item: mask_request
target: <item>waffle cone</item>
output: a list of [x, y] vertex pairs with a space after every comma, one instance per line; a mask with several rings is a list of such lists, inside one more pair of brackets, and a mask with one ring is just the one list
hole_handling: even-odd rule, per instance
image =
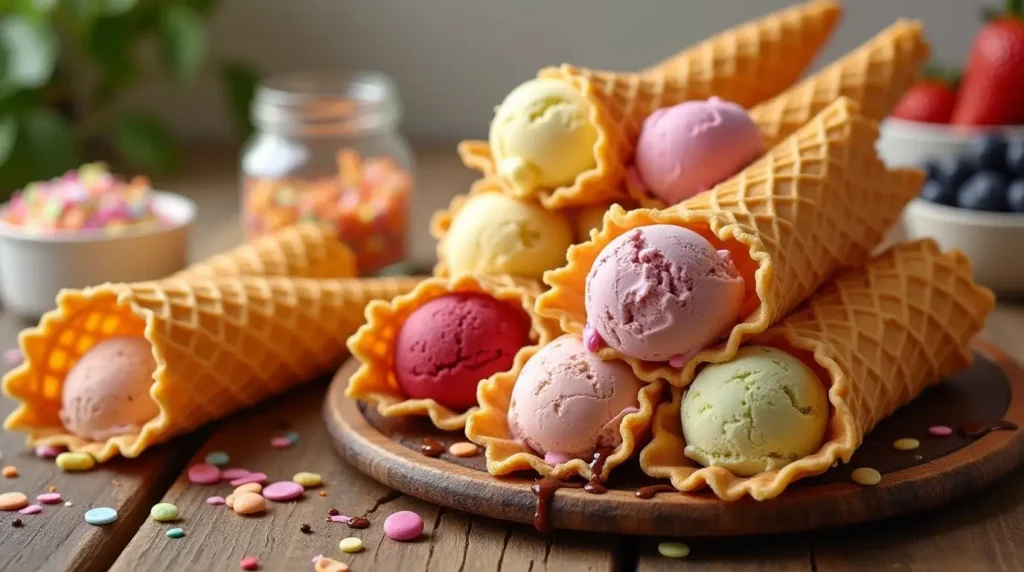
[[[471, 414], [466, 425], [466, 437], [485, 448], [486, 465], [490, 474], [497, 476], [532, 470], [543, 476], [564, 479], [580, 476], [588, 480], [595, 477], [591, 465], [577, 458], [554, 466], [549, 464], [513, 436], [507, 421], [512, 393], [518, 376], [526, 362], [535, 355], [541, 345], [526, 348], [517, 354], [514, 367], [510, 371], [496, 374], [479, 384], [477, 394], [480, 408]], [[619, 431], [622, 442], [607, 459], [598, 478], [605, 481], [613, 469], [631, 458], [649, 435], [651, 424], [657, 405], [661, 401], [665, 385], [659, 381], [643, 386], [638, 396], [639, 408], [637, 412], [625, 415], [620, 423]]]
[[564, 332], [580, 333], [586, 322], [585, 289], [587, 275], [602, 249], [615, 238], [635, 228], [656, 224], [674, 224], [701, 234], [719, 248], [728, 250], [747, 286], [741, 314], [745, 319], [732, 328], [725, 343], [700, 352], [682, 368], [674, 368], [663, 362], [648, 362], [625, 357], [606, 345], [599, 350], [603, 359], [625, 359], [642, 380], [666, 379], [672, 385], [685, 386], [692, 380], [695, 367], [702, 362], [718, 363], [731, 359], [743, 341], [760, 333], [792, 311], [841, 267], [864, 264], [898, 217], [903, 206], [917, 194], [924, 176], [920, 171], [887, 171], [875, 154], [874, 146], [877, 135], [876, 123], [860, 115], [852, 101], [841, 97], [798, 131], [739, 174], [704, 193], [664, 210], [640, 209], [627, 212], [614, 205], [605, 216], [603, 229], [586, 242], [568, 249], [566, 267], [545, 273], [544, 280], [552, 288], [538, 299], [538, 313], [559, 320]]
[[[548, 209], [618, 200], [626, 195], [624, 182], [643, 120], [656, 109], [687, 101], [717, 96], [750, 107], [781, 92], [798, 79], [830, 35], [841, 14], [840, 5], [830, 0], [818, 0], [782, 10], [714, 36], [648, 70], [631, 73], [601, 71], [565, 65], [541, 70], [536, 77], [561, 79], [571, 84], [590, 104], [590, 121], [597, 127], [598, 137], [594, 147], [595, 167], [578, 175], [573, 184], [555, 189], [521, 190], [509, 184], [510, 192], [538, 198]], [[459, 153], [466, 165], [489, 176], [495, 175], [494, 161], [488, 143], [483, 141], [465, 141], [458, 146]]]
[[431, 399], [411, 399], [406, 397], [400, 388], [393, 372], [394, 344], [401, 327], [412, 313], [429, 301], [451, 293], [485, 293], [500, 301], [522, 308], [531, 320], [530, 338], [533, 343], [544, 345], [560, 333], [555, 322], [539, 317], [534, 310], [535, 299], [541, 290], [541, 283], [507, 276], [485, 276], [463, 275], [451, 279], [435, 278], [424, 280], [412, 291], [389, 300], [382, 299], [368, 305], [366, 309], [366, 322], [347, 342], [352, 355], [362, 363], [350, 380], [345, 395], [374, 404], [380, 414], [387, 417], [414, 416], [428, 416], [436, 427], [449, 431], [462, 429], [474, 408], [464, 412], [453, 411]]
[[358, 274], [355, 255], [333, 232], [311, 222], [292, 225], [223, 253], [208, 258], [176, 274], [176, 278], [252, 275], [257, 276], [286, 276], [308, 278], [343, 278], [354, 277]]
[[[57, 297], [58, 308], [44, 315], [38, 327], [21, 332], [19, 340], [26, 361], [3, 378], [4, 392], [22, 403], [4, 422], [7, 429], [29, 432], [29, 443], [59, 445], [91, 454], [102, 462], [118, 454], [134, 458], [150, 447], [338, 368], [346, 353], [344, 339], [360, 327], [364, 307], [372, 300], [391, 297], [410, 291], [420, 279], [402, 278], [317, 280], [270, 277], [176, 279], [130, 284], [106, 284], [82, 290], [63, 290]], [[59, 418], [62, 385], [69, 370], [85, 352], [101, 340], [121, 335], [144, 336], [150, 343], [157, 366], [150, 394], [161, 412], [138, 431], [103, 441], [91, 441], [66, 433]]]
[[972, 358], [968, 343], [981, 329], [995, 302], [992, 293], [971, 281], [969, 261], [958, 251], [942, 254], [932, 240], [898, 245], [863, 267], [846, 271], [814, 296], [801, 309], [751, 341], [783, 349], [804, 360], [828, 385], [831, 414], [826, 443], [815, 453], [783, 467], [748, 478], [737, 477], [722, 467], [701, 468], [684, 456], [680, 411], [683, 389], [673, 388], [673, 399], [657, 408], [652, 442], [642, 451], [640, 462], [647, 475], [669, 479], [680, 491], [691, 491], [706, 485], [720, 498], [733, 501], [747, 495], [761, 501], [778, 496], [791, 482], [827, 471], [837, 460], [846, 463], [875, 424], [918, 396], [926, 388], [969, 364]]

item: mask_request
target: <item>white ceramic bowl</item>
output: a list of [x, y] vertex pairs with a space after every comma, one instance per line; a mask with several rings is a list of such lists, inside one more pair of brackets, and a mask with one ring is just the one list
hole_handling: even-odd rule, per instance
[[55, 296], [63, 288], [82, 288], [107, 282], [132, 282], [162, 278], [185, 267], [188, 261], [189, 232], [196, 216], [196, 206], [190, 199], [172, 193], [156, 192], [154, 196], [154, 209], [166, 220], [166, 224], [154, 229], [128, 231], [110, 237], [101, 230], [45, 235], [26, 233], [18, 227], [0, 221], [0, 297], [6, 309], [26, 318], [35, 318], [55, 307]]
[[879, 154], [889, 167], [919, 167], [931, 160], [939, 160], [964, 155], [970, 148], [973, 141], [983, 134], [998, 133], [1009, 139], [1024, 139], [1024, 126], [1018, 126], [983, 128], [957, 127], [889, 118], [880, 123], [880, 135], [877, 145]]

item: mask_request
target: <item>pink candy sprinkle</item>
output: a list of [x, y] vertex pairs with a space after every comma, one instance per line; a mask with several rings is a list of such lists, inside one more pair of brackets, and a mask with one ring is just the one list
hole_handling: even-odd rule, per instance
[[64, 452], [66, 448], [53, 445], [41, 445], [35, 448], [35, 452], [36, 456], [42, 458], [54, 458]]
[[573, 458], [563, 453], [553, 452], [547, 452], [544, 457], [544, 462], [549, 465], [553, 466], [564, 463], [572, 459]]
[[318, 555], [313, 557], [312, 559], [312, 563], [315, 564], [317, 563], [324, 558], [324, 554], [320, 554]]
[[231, 480], [229, 484], [234, 487], [249, 483], [263, 483], [267, 481], [267, 475], [263, 473], [251, 473], [246, 476]]
[[230, 468], [221, 472], [221, 480], [232, 480], [244, 477], [252, 473], [250, 471], [243, 468]]
[[288, 448], [293, 444], [291, 440], [286, 437], [274, 437], [270, 442], [272, 447], [281, 449], [282, 448]]
[[241, 559], [240, 565], [242, 569], [248, 571], [257, 570], [259, 566], [258, 560], [255, 557], [249, 556]]
[[583, 333], [583, 341], [587, 350], [591, 352], [596, 352], [600, 347], [602, 340], [599, 333], [588, 323], [585, 327]]
[[61, 493], [53, 492], [51, 493], [44, 493], [37, 496], [37, 501], [44, 504], [57, 504], [63, 501]]
[[11, 366], [15, 366], [19, 365], [24, 361], [24, 357], [20, 349], [16, 348], [5, 350], [4, 355], [4, 359], [7, 364]]
[[352, 520], [352, 517], [344, 515], [335, 515], [329, 516], [331, 522], [337, 522], [346, 523], [346, 524]]
[[406, 541], [414, 540], [422, 534], [424, 527], [424, 523], [421, 517], [416, 513], [409, 511], [400, 511], [392, 514], [385, 520], [383, 528], [386, 535], [393, 540]]
[[947, 437], [952, 435], [953, 431], [951, 427], [940, 425], [936, 425], [938, 426], [933, 426], [928, 429], [928, 433], [932, 436], [937, 437]]
[[220, 496], [212, 496], [206, 499], [207, 504], [213, 505], [217, 506], [225, 504], [225, 499]]
[[190, 467], [188, 471], [188, 477], [191, 482], [197, 484], [212, 484], [220, 481], [221, 475], [219, 468], [213, 465], [205, 464], [197, 464]]
[[284, 501], [293, 499], [301, 496], [304, 492], [304, 487], [292, 481], [281, 481], [270, 484], [263, 488], [262, 493], [265, 498], [275, 501]]
[[33, 504], [20, 509], [19, 513], [23, 515], [31, 515], [38, 514], [42, 512], [42, 507], [37, 504]]

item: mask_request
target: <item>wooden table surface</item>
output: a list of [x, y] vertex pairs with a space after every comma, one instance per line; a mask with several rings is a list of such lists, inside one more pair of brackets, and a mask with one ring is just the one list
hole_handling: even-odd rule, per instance
[[[383, 571], [622, 571], [701, 570], [725, 571], [958, 570], [1024, 570], [1024, 467], [986, 491], [934, 511], [878, 523], [799, 535], [707, 540], [690, 539], [691, 556], [683, 561], [658, 556], [658, 539], [567, 533], [541, 535], [530, 528], [443, 509], [395, 492], [365, 477], [333, 453], [320, 414], [325, 381], [295, 391], [283, 397], [146, 452], [140, 459], [113, 461], [85, 474], [62, 474], [51, 462], [36, 458], [25, 445], [23, 435], [0, 432], [1, 464], [17, 465], [20, 477], [0, 480], [0, 493], [15, 490], [34, 496], [53, 484], [73, 506], [48, 506], [35, 517], [0, 512], [0, 572], [43, 570], [202, 571], [238, 570], [242, 556], [258, 556], [262, 570], [312, 570], [311, 558], [320, 553], [348, 562], [354, 572]], [[325, 498], [313, 490], [299, 503], [271, 503], [265, 516], [250, 519], [204, 503], [207, 496], [231, 492], [226, 485], [206, 487], [189, 484], [183, 469], [217, 449], [229, 453], [232, 465], [267, 472], [271, 480], [285, 480], [298, 470], [323, 474]], [[193, 243], [193, 256], [197, 259], [239, 241], [237, 181], [234, 155], [213, 152], [192, 163], [187, 176], [155, 183], [194, 198], [201, 208]], [[428, 214], [468, 187], [473, 175], [459, 166], [453, 151], [449, 147], [420, 153], [412, 259], [427, 266], [433, 257], [433, 243], [425, 233]], [[1024, 306], [1001, 304], [990, 318], [985, 334], [1018, 360], [1024, 361]], [[418, 512], [427, 523], [423, 540], [411, 543], [382, 542], [382, 520], [388, 513], [406, 509]], [[331, 506], [349, 515], [367, 515], [374, 525], [362, 531], [323, 521]], [[95, 527], [84, 523], [83, 512], [94, 505], [116, 507], [120, 517], [114, 525]], [[148, 519], [150, 507], [160, 500], [177, 504], [183, 516], [173, 526]], [[0, 314], [0, 349], [14, 347], [18, 330], [28, 325], [7, 314]], [[365, 551], [351, 556], [340, 553], [337, 542], [348, 535], [363, 538]], [[289, 430], [300, 434], [296, 446], [282, 450], [270, 448], [268, 440]], [[164, 531], [178, 525], [187, 533], [183, 539], [166, 539]], [[12, 400], [1, 398], [0, 418], [14, 408]], [[312, 534], [300, 533], [302, 523], [311, 524]], [[15, 517], [25, 522], [22, 528], [10, 526]]]

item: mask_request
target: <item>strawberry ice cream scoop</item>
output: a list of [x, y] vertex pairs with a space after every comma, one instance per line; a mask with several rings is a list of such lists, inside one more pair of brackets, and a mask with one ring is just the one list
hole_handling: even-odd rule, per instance
[[529, 320], [522, 310], [484, 294], [474, 293], [460, 293], [443, 296], [426, 303], [411, 314], [400, 329], [395, 342], [393, 371], [399, 385], [407, 396], [414, 399], [432, 399], [451, 410], [462, 411], [476, 405], [476, 389], [479, 382], [494, 374], [511, 368], [515, 354], [529, 343]]
[[62, 408], [59, 415], [67, 431], [84, 438], [102, 441], [114, 436], [135, 432], [160, 412], [149, 393], [156, 367], [150, 344], [144, 338], [123, 336], [107, 339], [97, 344], [83, 355], [67, 374], [62, 390]]
[[727, 179], [765, 152], [760, 130], [741, 106], [713, 97], [706, 101], [690, 101], [657, 110], [645, 120], [636, 148], [635, 159], [636, 175], [650, 193], [669, 204], [676, 204]]
[[675, 225], [652, 225], [635, 229], [616, 238], [602, 250], [587, 277], [585, 299], [588, 324], [586, 335], [588, 345], [593, 349], [603, 341], [626, 356], [651, 361], [669, 361], [672, 365], [681, 367], [693, 354], [713, 344], [737, 322], [744, 295], [744, 283], [726, 251], [717, 251], [709, 241], [693, 231]]
[[638, 394], [644, 384], [633, 373], [628, 365], [620, 361], [604, 361], [594, 354], [587, 351], [579, 337], [566, 334], [544, 347], [524, 365], [513, 389], [508, 416], [509, 426], [515, 436], [552, 463], [578, 458], [590, 460], [594, 452], [603, 447], [615, 447], [621, 443], [620, 424], [624, 416], [638, 410]]

